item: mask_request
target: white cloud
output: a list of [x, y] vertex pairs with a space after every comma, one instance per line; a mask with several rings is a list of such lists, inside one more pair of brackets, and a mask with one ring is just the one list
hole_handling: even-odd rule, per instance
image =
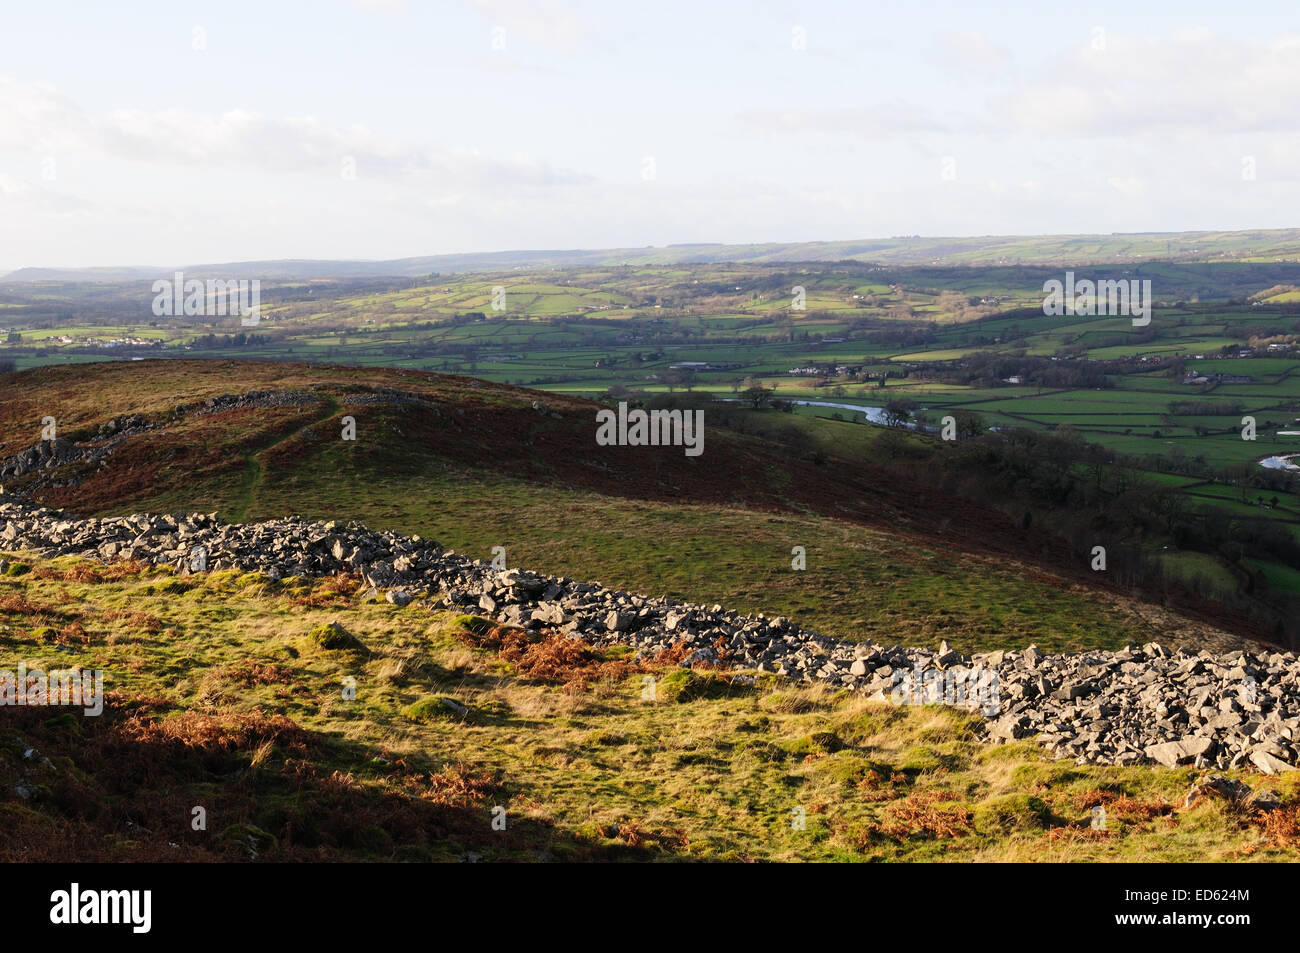
[[0, 148], [47, 153], [86, 148], [92, 135], [90, 119], [74, 102], [53, 87], [46, 84], [24, 84], [10, 77], [0, 76]]
[[360, 175], [383, 178], [431, 178], [466, 186], [552, 185], [584, 182], [588, 177], [580, 173], [553, 168], [548, 162], [524, 153], [498, 158], [471, 148], [451, 148], [407, 141], [375, 132], [363, 126], [335, 126], [311, 117], [272, 117], [238, 109], [215, 115], [176, 109], [153, 110], [121, 109], [96, 118], [88, 115], [66, 97], [49, 87], [28, 86], [0, 77], [0, 145], [20, 151], [47, 153], [78, 152], [146, 164], [206, 167], [244, 167], [274, 173], [301, 172], [337, 175], [345, 158], [351, 159]]
[[90, 212], [93, 208], [92, 204], [74, 195], [70, 195], [47, 186], [5, 173], [0, 171], [0, 207], [11, 213], [19, 209], [40, 214], [63, 216]]
[[1267, 41], [1236, 41], [1201, 28], [1175, 32], [1164, 38], [1109, 33], [1102, 51], [1083, 41], [1053, 63], [1036, 83], [1019, 88], [994, 105], [991, 128], [1058, 137], [1088, 137], [1183, 134], [1201, 136], [1257, 132], [1289, 131], [1295, 128], [1294, 104], [1300, 93], [1300, 36], [1288, 35]]
[[950, 69], [989, 86], [988, 105], [938, 111], [931, 104], [908, 101], [905, 94], [891, 93], [891, 98], [855, 107], [749, 111], [739, 117], [750, 130], [772, 129], [840, 133], [862, 138], [909, 137], [927, 133], [992, 136], [1030, 136], [1040, 140], [1060, 140], [1182, 136], [1202, 139], [1254, 133], [1292, 133], [1296, 128], [1294, 103], [1300, 99], [1300, 33], [1256, 41], [1225, 38], [1200, 28], [1156, 37], [1108, 33], [1103, 49], [1095, 49], [1086, 35], [1053, 57], [1038, 73], [1006, 90], [1011, 68], [1010, 56], [979, 33], [949, 33], [936, 36], [937, 48]]

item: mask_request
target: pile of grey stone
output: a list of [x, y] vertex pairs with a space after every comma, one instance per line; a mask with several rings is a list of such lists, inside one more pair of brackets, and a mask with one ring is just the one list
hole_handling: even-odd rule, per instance
[[[80, 441], [72, 441], [60, 436], [39, 440], [30, 447], [0, 459], [0, 482], [30, 477], [36, 479], [23, 481], [22, 492], [27, 497], [42, 489], [79, 485], [79, 475], [90, 465], [104, 466], [107, 459], [127, 437], [160, 429], [187, 417], [199, 417], [239, 410], [307, 406], [321, 403], [321, 398], [304, 390], [262, 390], [239, 394], [227, 394], [192, 403], [176, 405], [169, 413], [152, 417], [137, 414], [121, 415], [104, 423]], [[63, 467], [78, 465], [67, 472]], [[15, 496], [15, 488], [10, 486], [10, 494]]]
[[354, 572], [398, 606], [417, 600], [525, 628], [558, 630], [597, 645], [628, 644], [645, 656], [684, 643], [687, 666], [725, 666], [751, 682], [763, 671], [807, 682], [825, 682], [881, 701], [962, 704], [961, 686], [979, 684], [984, 692], [968, 707], [985, 715], [984, 732], [993, 742], [1035, 737], [1052, 757], [1102, 764], [1154, 763], [1281, 772], [1300, 764], [1300, 659], [1280, 651], [1240, 651], [1224, 654], [1168, 650], [1156, 643], [1118, 650], [1049, 655], [1034, 648], [965, 655], [941, 645], [938, 650], [842, 641], [799, 627], [787, 618], [740, 614], [717, 605], [685, 603], [610, 589], [596, 583], [509, 569], [459, 555], [421, 537], [369, 530], [359, 524], [289, 518], [246, 524], [226, 524], [213, 514], [141, 515], [83, 520], [20, 502], [0, 503], [0, 552], [79, 556], [99, 560], [132, 559], [175, 566], [181, 573], [230, 569], [260, 572], [272, 579]]
[[412, 408], [437, 411], [439, 404], [425, 395], [388, 388], [374, 388], [347, 394], [342, 397], [342, 403], [346, 405], [389, 405], [405, 409]]
[[301, 406], [319, 403], [321, 398], [309, 392], [298, 390], [258, 390], [240, 394], [232, 394], [222, 395], [191, 404], [178, 405], [173, 412], [175, 417], [194, 416], [201, 416], [238, 410]]
[[27, 449], [0, 460], [0, 480], [20, 478], [45, 471], [50, 471], [74, 462], [86, 462], [95, 458], [96, 451], [83, 448], [72, 442], [61, 438], [44, 440]]

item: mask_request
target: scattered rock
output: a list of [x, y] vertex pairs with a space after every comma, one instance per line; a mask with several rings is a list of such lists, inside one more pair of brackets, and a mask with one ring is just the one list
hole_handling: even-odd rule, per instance
[[[682, 644], [689, 665], [713, 665], [723, 658], [731, 669], [779, 673], [804, 682], [824, 681], [885, 703], [897, 696], [898, 680], [918, 673], [941, 673], [946, 680], [986, 675], [993, 695], [981, 701], [985, 738], [1000, 741], [1036, 737], [1050, 756], [1082, 763], [1200, 765], [1212, 770], [1247, 767], [1272, 775], [1295, 769], [1300, 749], [1300, 660], [1290, 653], [1238, 651], [1225, 654], [1168, 649], [1154, 642], [1117, 651], [1047, 654], [1036, 647], [965, 657], [942, 642], [937, 650], [839, 642], [780, 618], [746, 616], [716, 605], [682, 603], [514, 569], [500, 571], [419, 537], [366, 530], [362, 525], [284, 518], [253, 524], [224, 524], [212, 514], [126, 516], [84, 520], [6, 497], [0, 498], [0, 545], [8, 552], [30, 552], [47, 557], [67, 555], [104, 562], [128, 558], [189, 572], [195, 549], [205, 554], [206, 568], [263, 573], [270, 580], [361, 572], [369, 595], [400, 606], [416, 602], [484, 613], [486, 625], [549, 626], [598, 646], [623, 644], [646, 656]], [[325, 650], [367, 652], [360, 640], [334, 622], [312, 631], [311, 636]], [[359, 402], [408, 400], [405, 395], [374, 392], [356, 395]], [[73, 451], [55, 445], [30, 456], [47, 462]], [[11, 578], [30, 570], [28, 564], [0, 562], [0, 572]], [[238, 403], [234, 398], [192, 410], [212, 412]], [[255, 400], [294, 400], [294, 396], [263, 395]], [[115, 440], [134, 424], [124, 423], [112, 431]], [[456, 710], [439, 702], [438, 710], [454, 716]]]
[[1248, 784], [1228, 778], [1219, 774], [1212, 774], [1195, 782], [1185, 798], [1184, 807], [1190, 808], [1204, 797], [1213, 797], [1236, 803], [1244, 802], [1251, 795], [1251, 789]]
[[1275, 810], [1282, 806], [1282, 798], [1276, 791], [1269, 789], [1261, 789], [1252, 796], [1247, 803], [1247, 807], [1252, 810], [1265, 812]]
[[1294, 766], [1267, 751], [1256, 749], [1250, 753], [1249, 758], [1259, 771], [1267, 775], [1273, 775], [1297, 769]]

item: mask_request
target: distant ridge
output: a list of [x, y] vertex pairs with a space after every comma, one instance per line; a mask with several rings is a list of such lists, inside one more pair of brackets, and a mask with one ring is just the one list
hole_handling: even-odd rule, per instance
[[294, 259], [171, 266], [118, 266], [79, 268], [24, 267], [1, 277], [2, 282], [151, 280], [180, 270], [193, 277], [252, 278], [283, 280], [335, 277], [420, 277], [434, 273], [495, 272], [518, 269], [642, 266], [716, 263], [789, 265], [850, 260], [895, 265], [1078, 265], [1159, 260], [1192, 262], [1300, 260], [1300, 229], [1288, 229], [1087, 235], [946, 237], [914, 237], [821, 242], [735, 244], [697, 243], [638, 248], [500, 251], [450, 254], [382, 260], [338, 260]]

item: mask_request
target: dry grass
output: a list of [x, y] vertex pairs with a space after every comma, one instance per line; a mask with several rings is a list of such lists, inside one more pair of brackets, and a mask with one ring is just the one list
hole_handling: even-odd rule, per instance
[[[103, 668], [112, 693], [103, 717], [8, 709], [0, 733], [0, 859], [459, 859], [470, 853], [498, 859], [692, 858], [738, 860], [1086, 860], [1293, 859], [1300, 854], [1300, 803], [1295, 784], [1280, 778], [1284, 809], [1248, 818], [1212, 804], [1175, 812], [1196, 773], [1152, 767], [1097, 768], [1045, 761], [1030, 740], [989, 748], [975, 740], [972, 715], [946, 709], [892, 707], [825, 686], [796, 684], [765, 676], [749, 689], [714, 671], [681, 669], [682, 645], [654, 659], [632, 660], [626, 650], [603, 651], [559, 633], [464, 625], [449, 614], [356, 600], [353, 581], [335, 578], [261, 587], [233, 577], [199, 579], [177, 589], [148, 577], [115, 577], [36, 561], [32, 574], [4, 587], [18, 610], [6, 616], [8, 646], [30, 663]], [[370, 655], [324, 650], [307, 633], [336, 619], [373, 649]], [[60, 652], [32, 624], [53, 605], [75, 616], [53, 632]], [[195, 804], [207, 808], [211, 830], [192, 831], [187, 820]], [[1001, 832], [984, 820], [1001, 803], [1013, 823]], [[1048, 809], [1032, 816], [1015, 813], [1025, 798], [1041, 799]], [[1109, 829], [1091, 830], [1090, 811], [1105, 806]], [[403, 714], [423, 699], [432, 717], [415, 720]], [[493, 808], [507, 810], [507, 831], [492, 830]], [[29, 801], [12, 794], [20, 780], [40, 792]], [[356, 681], [355, 701], [339, 692], [345, 677]], [[443, 697], [468, 713], [440, 715]], [[644, 696], [644, 677], [654, 677], [658, 695]], [[22, 758], [29, 747], [50, 761]]]

